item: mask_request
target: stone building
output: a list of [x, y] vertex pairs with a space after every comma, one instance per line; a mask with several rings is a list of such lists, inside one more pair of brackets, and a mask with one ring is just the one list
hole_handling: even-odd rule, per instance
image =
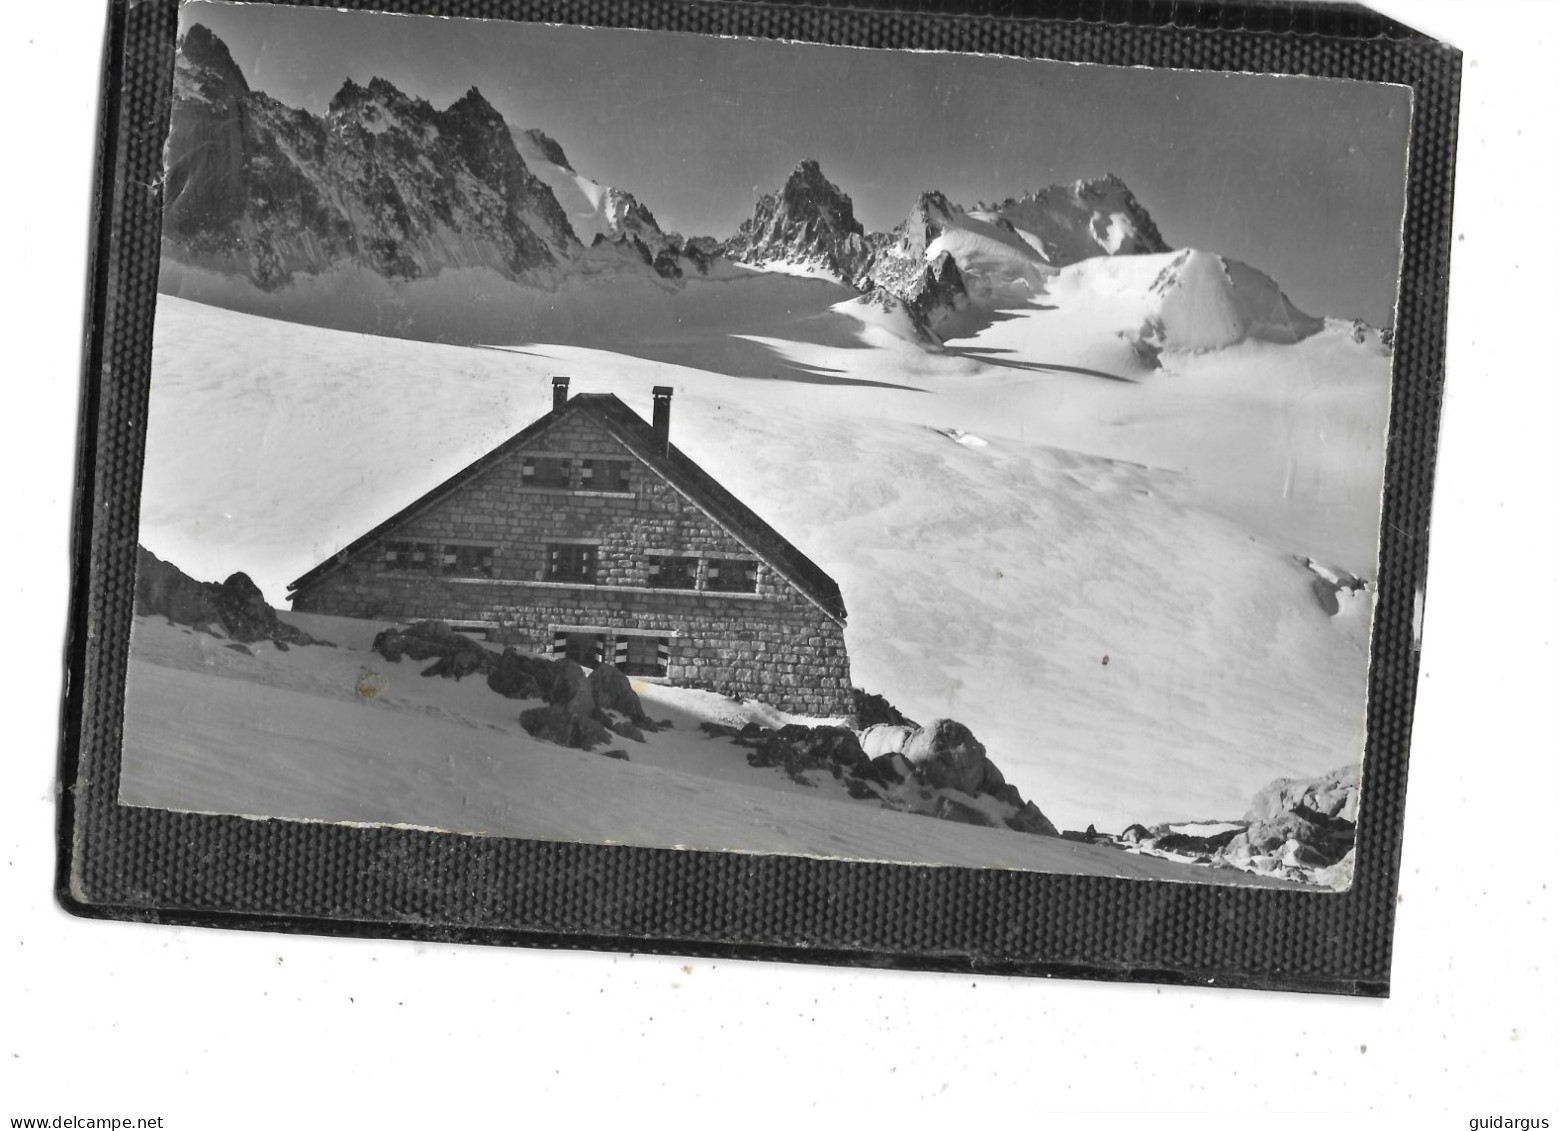
[[837, 583], [669, 441], [671, 388], [655, 387], [653, 423], [647, 423], [613, 394], [568, 395], [567, 378], [554, 378], [553, 410], [291, 584], [294, 610], [393, 621], [437, 619], [540, 654], [566, 655], [589, 667], [608, 661], [635, 678], [713, 689], [752, 698], [798, 713], [839, 716], [851, 710], [849, 664], [843, 634], [846, 612]]

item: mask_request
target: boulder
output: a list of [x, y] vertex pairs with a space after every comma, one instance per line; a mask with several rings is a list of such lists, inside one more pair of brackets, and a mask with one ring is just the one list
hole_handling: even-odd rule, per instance
[[1140, 824], [1132, 824], [1121, 833], [1119, 839], [1126, 843], [1139, 844], [1153, 838], [1149, 830]]
[[943, 796], [938, 800], [933, 815], [939, 819], [985, 827], [990, 827], [995, 823], [986, 813], [977, 808], [959, 801]]
[[1350, 821], [1356, 818], [1360, 767], [1351, 765], [1314, 778], [1298, 779], [1279, 779], [1270, 783], [1257, 793], [1246, 818], [1253, 823], [1279, 817], [1301, 806], [1333, 816], [1341, 816]]
[[641, 743], [645, 741], [644, 733], [632, 721], [615, 714], [597, 710], [592, 717], [612, 733], [624, 738]]
[[1032, 801], [1028, 801], [1012, 816], [1005, 819], [1005, 823], [1014, 830], [1030, 834], [1055, 837], [1059, 835], [1057, 829]]
[[489, 689], [508, 698], [550, 701], [550, 694], [557, 678], [557, 670], [552, 662], [509, 647], [497, 658], [487, 676]]
[[595, 708], [607, 711], [615, 711], [640, 725], [649, 721], [638, 696], [627, 677], [612, 664], [600, 664], [590, 675], [587, 680]]
[[913, 775], [913, 770], [908, 761], [900, 753], [890, 753], [880, 755], [870, 760], [867, 770], [860, 775], [889, 785], [900, 784]]
[[987, 761], [985, 748], [962, 723], [950, 719], [937, 719], [929, 726], [914, 733], [907, 742], [903, 752], [925, 782], [935, 788], [951, 788], [972, 794], [978, 790], [986, 777]]
[[820, 726], [811, 729], [798, 744], [800, 750], [806, 757], [843, 769], [858, 772], [869, 767], [872, 761], [864, 751], [854, 731], [843, 727]]
[[549, 696], [549, 703], [563, 705], [578, 715], [589, 716], [596, 707], [590, 685], [583, 669], [575, 662], [565, 657], [559, 657], [552, 662], [555, 672], [554, 684]]
[[902, 725], [883, 723], [866, 727], [860, 734], [859, 739], [860, 745], [869, 758], [875, 759], [884, 755], [902, 753], [910, 738], [918, 728]]
[[260, 590], [246, 574], [240, 572], [230, 575], [218, 588], [213, 600], [225, 629], [233, 639], [244, 642], [252, 642], [272, 638], [277, 635], [279, 624], [275, 610], [267, 604]]
[[523, 729], [533, 737], [561, 745], [584, 750], [609, 742], [609, 732], [598, 722], [588, 717], [577, 714], [563, 704], [555, 703], [530, 709], [520, 713], [519, 721]]
[[377, 634], [373, 643], [373, 650], [392, 662], [407, 658], [417, 661], [434, 660], [451, 662], [425, 670], [424, 675], [439, 675], [460, 676], [491, 671], [499, 658], [477, 641], [439, 621], [420, 621], [402, 628], [388, 628]]

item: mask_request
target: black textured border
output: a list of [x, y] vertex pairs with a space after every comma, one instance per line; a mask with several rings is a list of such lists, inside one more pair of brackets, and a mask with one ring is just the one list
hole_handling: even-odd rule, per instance
[[[1087, 62], [1305, 74], [1411, 85], [1414, 107], [1363, 784], [1354, 887], [1345, 894], [572, 844], [176, 813], [118, 806], [119, 753], [159, 253], [161, 152], [169, 115], [177, 0], [110, 0], [75, 515], [71, 623], [61, 759], [57, 893], [66, 910], [94, 917], [259, 929], [992, 972], [1386, 995], [1418, 657], [1413, 623], [1422, 598], [1442, 377], [1460, 53], [1379, 15], [1357, 7], [1197, 0], [951, 0], [840, 5], [658, 0], [328, 0], [328, 7], [726, 34], [838, 44], [964, 51]], [[327, 0], [271, 0], [324, 7]]]

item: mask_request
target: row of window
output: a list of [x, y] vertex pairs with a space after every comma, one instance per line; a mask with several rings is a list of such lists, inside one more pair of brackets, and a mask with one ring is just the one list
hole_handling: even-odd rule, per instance
[[[706, 558], [695, 556], [650, 555], [648, 566], [648, 583], [654, 589], [754, 593], [757, 589], [758, 563], [750, 559]], [[427, 542], [393, 541], [386, 543], [385, 564], [398, 572], [426, 572], [451, 577], [494, 578], [495, 546], [463, 544], [441, 545]], [[598, 585], [599, 546], [584, 544], [561, 543], [547, 545], [545, 580], [584, 585]]]
[[385, 562], [390, 568], [398, 571], [431, 572], [449, 576], [492, 577], [495, 547], [459, 544], [442, 546], [425, 542], [393, 541], [386, 543]]
[[666, 676], [670, 653], [670, 639], [666, 637], [611, 632], [603, 630], [556, 630], [551, 651], [554, 656], [564, 656], [590, 669], [609, 661], [622, 672], [631, 675]]
[[626, 493], [630, 491], [630, 461], [565, 457], [534, 456], [523, 458], [521, 470], [524, 486], [569, 491], [596, 491]]

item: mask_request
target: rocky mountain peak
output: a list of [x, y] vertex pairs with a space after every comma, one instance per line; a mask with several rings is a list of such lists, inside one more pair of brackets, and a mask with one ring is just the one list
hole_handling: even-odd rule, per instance
[[833, 231], [846, 235], [851, 234], [864, 235], [864, 229], [854, 216], [851, 198], [825, 177], [816, 159], [807, 158], [799, 162], [788, 178], [780, 194], [780, 203], [795, 219], [804, 220], [814, 217]]
[[524, 136], [530, 141], [546, 160], [557, 166], [570, 172], [576, 172], [569, 162], [560, 144], [540, 129], [532, 128], [523, 131]]
[[463, 96], [449, 107], [445, 114], [458, 118], [491, 126], [504, 127], [505, 123], [501, 115], [483, 95], [474, 84]]
[[191, 25], [179, 41], [176, 85], [179, 96], [199, 101], [219, 102], [249, 93], [248, 83], [225, 43], [206, 27], [199, 23]]
[[782, 261], [829, 271], [853, 286], [861, 281], [874, 253], [860, 223], [855, 217], [850, 197], [826, 178], [815, 158], [799, 161], [778, 193], [766, 194], [757, 201], [752, 218], [743, 222], [736, 234], [724, 246], [724, 254], [737, 261], [751, 263]]

